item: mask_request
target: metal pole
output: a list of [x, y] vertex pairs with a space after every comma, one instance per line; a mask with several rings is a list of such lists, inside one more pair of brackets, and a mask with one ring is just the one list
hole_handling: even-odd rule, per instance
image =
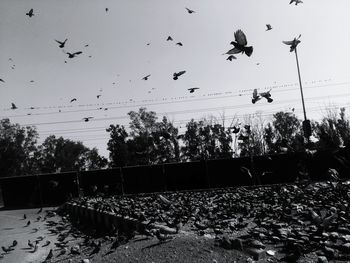
[[300, 89], [302, 101], [303, 111], [304, 115], [304, 119], [305, 121], [307, 120], [305, 106], [303, 92], [302, 88], [302, 84], [300, 72], [298, 57], [297, 52], [297, 47], [295, 47], [295, 51], [297, 67], [299, 80]]

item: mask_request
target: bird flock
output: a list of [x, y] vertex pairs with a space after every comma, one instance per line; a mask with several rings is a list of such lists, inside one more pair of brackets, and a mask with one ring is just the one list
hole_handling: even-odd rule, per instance
[[[229, 42], [233, 47], [228, 50], [224, 55], [228, 55], [226, 60], [230, 61], [237, 60], [237, 54], [244, 54], [249, 57], [251, 57], [254, 49], [252, 45], [248, 45], [248, 41], [245, 33], [241, 29], [237, 29], [234, 33], [234, 41]], [[69, 59], [75, 58], [83, 53], [83, 51], [66, 51], [65, 48], [67, 44], [68, 38], [63, 39], [65, 40], [60, 40], [54, 39], [58, 46], [67, 57]], [[262, 92], [258, 93], [257, 89], [254, 89], [251, 101], [254, 104], [262, 98], [266, 99], [268, 103], [274, 102], [271, 96], [271, 90], [266, 92]], [[283, 43], [290, 46], [290, 52], [295, 51], [297, 46], [300, 42], [301, 34], [297, 37], [290, 41], [283, 41]], [[177, 80], [186, 73], [186, 69], [178, 72], [174, 72], [172, 76], [173, 80]], [[25, 14], [30, 18], [35, 17], [34, 9], [32, 8]], [[188, 14], [197, 14], [197, 12], [187, 7], [184, 7]], [[301, 0], [292, 0], [288, 3], [297, 5], [303, 3]], [[194, 93], [195, 91], [200, 89], [200, 87], [192, 87], [187, 89], [190, 93]], [[87, 122], [94, 118], [90, 116], [82, 118], [83, 122]], [[151, 73], [141, 78], [146, 82], [151, 77]], [[270, 31], [274, 28], [270, 24], [266, 24], [266, 31]], [[10, 110], [11, 109], [16, 111], [17, 107], [12, 101]], [[173, 37], [169, 35], [166, 39], [166, 41], [174, 41]], [[182, 47], [183, 45], [182, 41], [177, 41], [175, 45]], [[77, 101], [77, 98], [71, 98], [70, 103]], [[110, 9], [106, 7], [104, 12], [108, 13]], [[4, 79], [0, 77], [0, 82], [5, 83]], [[100, 93], [96, 96], [98, 100], [101, 95]], [[29, 82], [34, 84], [34, 79]], [[11, 66], [11, 68], [14, 69], [15, 65]], [[86, 47], [90, 46], [87, 43], [85, 46]], [[12, 62], [12, 58], [8, 59]], [[67, 63], [67, 59], [63, 62]], [[152, 43], [147, 43], [148, 46]], [[261, 63], [256, 63], [257, 66]], [[108, 110], [105, 107], [104, 110]], [[112, 83], [115, 85], [115, 82]]]

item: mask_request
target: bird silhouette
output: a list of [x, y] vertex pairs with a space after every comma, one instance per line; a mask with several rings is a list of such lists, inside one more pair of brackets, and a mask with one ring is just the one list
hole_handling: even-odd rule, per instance
[[244, 53], [249, 57], [250, 57], [253, 51], [253, 47], [251, 46], [247, 46], [247, 40], [245, 35], [242, 30], [237, 30], [234, 34], [235, 40], [230, 43], [231, 44], [235, 47], [234, 48], [228, 51], [226, 54], [233, 54]]
[[9, 253], [9, 252], [14, 250], [14, 249], [10, 247], [7, 248], [3, 246], [1, 247], [2, 249], [6, 254]]
[[87, 122], [94, 117], [85, 117], [82, 119], [86, 122]]
[[271, 103], [273, 100], [271, 97], [270, 91], [272, 90], [269, 91], [260, 93], [260, 96], [265, 98], [268, 102], [269, 103]]
[[167, 36], [169, 37], [165, 40], [168, 41], [173, 41], [172, 37], [171, 36]]
[[182, 46], [184, 45], [180, 42], [179, 42], [177, 43], [176, 44], [176, 45], [181, 46]]
[[51, 244], [49, 243], [51, 243], [48, 239], [44, 245], [42, 245], [42, 247], [46, 247], [47, 246]]
[[189, 93], [192, 93], [196, 90], [200, 88], [196, 87], [193, 87], [195, 88], [191, 88], [187, 89], [191, 92]]
[[30, 9], [31, 10], [27, 13], [25, 14], [30, 17], [34, 16], [33, 9], [34, 8]]
[[299, 38], [294, 38], [293, 40], [289, 41], [281, 41], [285, 44], [290, 46], [290, 52], [292, 52], [296, 49], [297, 45], [302, 41], [299, 40], [301, 36], [301, 34], [297, 37]]
[[267, 29], [265, 30], [267, 31], [272, 30], [272, 26], [270, 24], [266, 24]]
[[178, 77], [186, 73], [186, 71], [181, 71], [177, 73], [173, 73], [173, 79], [176, 80], [178, 79]]
[[262, 98], [258, 95], [257, 89], [254, 89], [253, 94], [252, 103], [254, 104], [259, 100]]
[[75, 98], [71, 99], [70, 103], [71, 102], [78, 101], [76, 100], [78, 99]]
[[23, 217], [24, 221], [27, 217], [26, 214], [24, 214]]
[[232, 61], [233, 59], [237, 59], [234, 55], [230, 55], [226, 60]]
[[187, 12], [190, 14], [195, 13], [195, 11], [190, 9], [186, 7]]
[[295, 5], [301, 4], [299, 3], [304, 3], [300, 0], [291, 0], [289, 4], [292, 4], [294, 1]]
[[34, 246], [34, 244], [29, 240], [28, 239], [28, 243], [27, 243], [30, 248], [33, 248]]
[[97, 98], [98, 99], [99, 99], [101, 95], [100, 94], [96, 96]]
[[84, 53], [81, 51], [79, 51], [74, 53], [66, 52], [65, 52], [68, 56], [68, 58], [73, 58], [77, 56], [78, 55]]
[[108, 12], [109, 10], [109, 8], [105, 8], [105, 11]]
[[17, 240], [13, 240], [13, 242], [11, 246], [9, 247], [13, 247], [17, 246], [18, 243]]
[[150, 74], [142, 78], [142, 80], [148, 80], [148, 79], [151, 75]]
[[67, 40], [66, 38], [63, 42], [58, 40], [54, 40], [58, 43], [59, 43], [59, 47], [62, 48], [64, 47]]
[[43, 209], [41, 208], [40, 208], [37, 213], [37, 214], [41, 213]]
[[1, 82], [5, 83], [6, 82], [2, 79], [0, 79]]
[[26, 225], [27, 226], [28, 226], [32, 223], [31, 222], [29, 219]]
[[11, 109], [17, 109], [16, 105], [13, 103], [11, 103]]
[[30, 83], [34, 83], [34, 80], [31, 80]]

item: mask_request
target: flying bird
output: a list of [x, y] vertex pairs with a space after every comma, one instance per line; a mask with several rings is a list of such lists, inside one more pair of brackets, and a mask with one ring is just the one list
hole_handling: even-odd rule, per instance
[[11, 109], [17, 109], [16, 105], [13, 103], [11, 103]]
[[1, 82], [5, 83], [6, 82], [2, 79], [0, 79]]
[[150, 74], [142, 78], [142, 80], [148, 80], [148, 79], [151, 75]]
[[177, 43], [176, 44], [176, 45], [181, 46], [182, 46], [184, 45], [180, 42], [179, 42]]
[[300, 0], [291, 0], [289, 4], [292, 4], [294, 1], [295, 5], [297, 5], [300, 3], [304, 3]]
[[56, 42], [59, 43], [59, 47], [62, 48], [64, 47], [67, 40], [66, 38], [63, 42], [55, 39]]
[[272, 26], [270, 24], [266, 24], [267, 29], [265, 30], [267, 31], [272, 30]]
[[81, 52], [83, 51], [79, 51], [74, 53], [66, 52], [65, 52], [68, 56], [68, 58], [73, 58], [78, 55], [83, 53]]
[[33, 9], [34, 8], [30, 9], [31, 10], [27, 13], [25, 14], [28, 15], [30, 17], [34, 16]]
[[259, 100], [262, 98], [258, 95], [257, 89], [254, 89], [253, 94], [252, 103], [254, 104]]
[[186, 71], [181, 71], [177, 73], [173, 73], [173, 79], [176, 80], [177, 80], [179, 76], [184, 75], [182, 74], [186, 73]]
[[78, 101], [76, 100], [78, 99], [74, 98], [72, 99], [71, 99], [70, 103], [71, 101], [71, 103], [75, 101]]
[[173, 41], [172, 37], [171, 36], [167, 36], [169, 37], [165, 40], [168, 41]]
[[237, 30], [234, 34], [235, 40], [230, 43], [231, 44], [235, 47], [234, 48], [228, 51], [226, 54], [233, 54], [244, 53], [249, 57], [250, 57], [253, 51], [253, 47], [251, 46], [247, 46], [247, 40], [245, 35], [242, 30]]
[[195, 13], [195, 11], [190, 9], [186, 7], [187, 12], [190, 14]]
[[109, 8], [105, 8], [105, 11], [108, 12], [109, 10]]
[[187, 89], [191, 92], [189, 93], [193, 93], [196, 89], [200, 89], [197, 87], [193, 87], [195, 88], [191, 88]]
[[94, 117], [85, 117], [82, 119], [86, 122], [87, 122]]
[[301, 36], [301, 34], [297, 37], [299, 38], [294, 38], [293, 40], [289, 41], [281, 41], [285, 44], [290, 46], [290, 52], [292, 52], [296, 49], [297, 45], [302, 41], [299, 40]]
[[230, 55], [226, 60], [232, 61], [233, 59], [237, 59], [234, 55]]
[[273, 100], [271, 97], [270, 91], [272, 90], [269, 91], [260, 93], [260, 96], [265, 98], [266, 100], [267, 98], [268, 103], [271, 103]]
[[101, 95], [100, 94], [96, 96], [97, 98], [98, 99], [99, 99]]

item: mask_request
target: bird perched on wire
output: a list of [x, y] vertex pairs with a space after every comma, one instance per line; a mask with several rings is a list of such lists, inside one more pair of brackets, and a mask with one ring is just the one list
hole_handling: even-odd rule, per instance
[[262, 98], [258, 95], [257, 89], [254, 89], [253, 94], [252, 103], [254, 104], [259, 100]]
[[150, 74], [142, 78], [142, 80], [148, 80], [148, 78], [152, 75]]
[[187, 12], [190, 14], [195, 13], [195, 11], [190, 9], [186, 7]]
[[178, 77], [186, 73], [186, 71], [181, 71], [177, 73], [175, 73], [177, 72], [173, 73], [173, 79], [176, 80], [178, 79]]
[[269, 103], [271, 103], [273, 100], [271, 97], [270, 91], [272, 90], [269, 91], [260, 93], [260, 96], [265, 98], [268, 102]]
[[13, 103], [11, 103], [11, 109], [17, 109], [16, 105]]
[[68, 58], [73, 58], [77, 56], [78, 55], [84, 53], [81, 51], [77, 51], [79, 52], [69, 53], [71, 52], [66, 52], [64, 53], [68, 55]]
[[249, 57], [251, 56], [253, 51], [253, 47], [251, 46], [247, 46], [247, 40], [245, 35], [242, 30], [237, 30], [234, 34], [235, 40], [230, 43], [231, 44], [235, 47], [234, 48], [228, 51], [226, 54], [233, 54], [244, 53]]
[[231, 60], [236, 59], [238, 58], [233, 55], [230, 55], [226, 60], [233, 61]]
[[94, 117], [85, 117], [82, 119], [86, 122], [87, 122]]
[[28, 13], [25, 14], [30, 17], [34, 16], [33, 9], [34, 8], [30, 9]]
[[191, 88], [187, 89], [191, 92], [189, 93], [194, 93], [195, 91], [196, 90], [200, 88], [197, 87], [193, 87], [195, 88]]
[[299, 38], [295, 38], [291, 41], [281, 41], [285, 44], [290, 46], [290, 52], [293, 52], [295, 50], [297, 46], [301, 41], [299, 40], [301, 36], [301, 34], [297, 37]]
[[292, 4], [294, 1], [295, 5], [301, 4], [299, 3], [304, 3], [300, 0], [291, 0], [289, 4]]
[[265, 30], [267, 31], [272, 30], [272, 26], [270, 24], [266, 24], [267, 29]]
[[64, 47], [67, 40], [66, 38], [64, 41], [60, 41], [55, 39], [56, 42], [59, 43], [59, 47], [62, 48]]

